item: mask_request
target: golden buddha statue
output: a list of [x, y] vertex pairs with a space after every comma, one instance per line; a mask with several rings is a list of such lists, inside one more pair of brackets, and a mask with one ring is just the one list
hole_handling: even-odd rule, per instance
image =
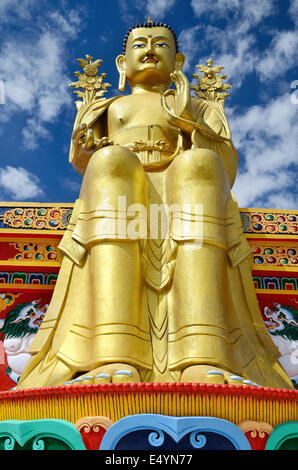
[[[251, 275], [251, 251], [242, 230], [238, 207], [231, 190], [236, 175], [238, 159], [224, 111], [225, 86], [219, 77], [218, 87], [207, 86], [222, 68], [212, 68], [212, 60], [205, 69], [205, 86], [195, 87], [198, 98], [191, 97], [188, 79], [182, 72], [185, 58], [178, 50], [176, 36], [169, 26], [150, 22], [131, 28], [125, 38], [124, 51], [116, 60], [119, 76], [119, 90], [124, 91], [127, 80], [132, 93], [107, 99], [102, 97], [107, 85], [103, 83], [104, 74], [97, 78], [99, 92], [86, 88], [83, 101], [77, 102], [78, 111], [74, 126], [70, 151], [70, 162], [83, 177], [80, 195], [75, 204], [70, 223], [60, 245], [62, 264], [51, 303], [38, 333], [30, 348], [32, 357], [16, 388], [51, 386], [72, 383], [147, 382], [193, 382], [251, 384], [292, 389], [291, 381], [278, 362], [279, 354], [266, 329], [258, 305]], [[79, 59], [87, 77], [92, 78], [100, 63], [87, 56], [87, 61]], [[167, 233], [160, 229], [163, 210], [169, 225]], [[152, 223], [156, 233], [152, 236], [145, 230]], [[201, 227], [198, 233], [193, 231], [195, 226]]]

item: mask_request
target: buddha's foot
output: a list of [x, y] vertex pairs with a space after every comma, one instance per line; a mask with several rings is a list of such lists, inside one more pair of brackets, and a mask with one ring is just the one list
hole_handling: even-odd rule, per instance
[[141, 382], [140, 376], [137, 370], [132, 366], [126, 364], [120, 363], [112, 363], [101, 366], [85, 374], [83, 374], [71, 380], [64, 383], [64, 385], [73, 385], [96, 384], [121, 383]]
[[162, 373], [155, 368], [151, 369], [153, 370], [140, 370], [140, 374], [142, 382], [149, 382], [168, 383], [179, 382], [179, 381], [181, 375], [180, 371], [171, 371], [167, 369]]
[[255, 383], [237, 375], [223, 369], [208, 365], [193, 365], [195, 366], [190, 366], [183, 371], [182, 373], [180, 382], [199, 383], [222, 384], [247, 385], [259, 386]]

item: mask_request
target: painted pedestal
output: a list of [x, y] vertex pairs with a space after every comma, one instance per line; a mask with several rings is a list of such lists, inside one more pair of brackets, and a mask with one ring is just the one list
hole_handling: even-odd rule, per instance
[[[193, 384], [121, 384], [68, 386], [29, 390], [13, 391], [17, 380], [28, 359], [26, 350], [38, 329], [51, 298], [60, 266], [58, 245], [71, 216], [73, 204], [64, 204], [0, 203], [0, 324], [2, 331], [0, 346], [0, 449], [22, 449], [49, 450], [53, 449], [132, 450], [217, 450], [224, 449], [245, 450], [298, 449], [297, 391], [244, 386]], [[295, 385], [298, 380], [298, 215], [293, 211], [241, 209], [243, 228], [254, 255], [253, 278], [260, 308], [266, 325], [281, 354], [280, 361]], [[27, 308], [32, 309], [32, 334], [23, 336], [10, 326], [17, 320], [19, 325]]]

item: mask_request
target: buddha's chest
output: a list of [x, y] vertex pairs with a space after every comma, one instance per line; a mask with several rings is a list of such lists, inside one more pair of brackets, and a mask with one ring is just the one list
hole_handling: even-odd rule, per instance
[[161, 104], [161, 100], [159, 94], [153, 93], [149, 96], [137, 95], [132, 95], [116, 100], [110, 107], [108, 111], [108, 125], [109, 135], [113, 134], [122, 130], [123, 129], [134, 126], [147, 126], [156, 125], [164, 127], [165, 126], [169, 126], [166, 116]]
[[162, 107], [160, 95], [155, 92], [150, 95], [132, 95], [115, 100], [111, 105], [108, 112], [108, 134], [113, 143], [131, 149], [138, 157], [146, 170], [150, 171], [162, 168], [169, 163], [177, 148], [179, 131], [170, 125], [166, 118], [165, 112]]

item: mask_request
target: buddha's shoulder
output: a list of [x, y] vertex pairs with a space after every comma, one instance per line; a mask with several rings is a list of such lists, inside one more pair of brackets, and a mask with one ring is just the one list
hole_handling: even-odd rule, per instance
[[[145, 107], [149, 104], [147, 102], [148, 100], [143, 96], [138, 95], [134, 94], [130, 94], [128, 95], [122, 95], [117, 97], [112, 101], [111, 102], [108, 107], [109, 113], [113, 114], [113, 113], [117, 114], [125, 112], [124, 113], [128, 112], [133, 109], [138, 109], [141, 107]], [[159, 101], [160, 103], [160, 99], [159, 97]], [[152, 105], [152, 100], [151, 103]]]
[[111, 106], [120, 106], [127, 104], [125, 103], [129, 103], [140, 100], [139, 96], [132, 94], [128, 94], [126, 95], [120, 95], [114, 96], [111, 100]]
[[109, 110], [118, 109], [121, 107], [126, 105], [126, 103], [130, 103], [131, 101], [132, 95], [117, 95], [110, 99], [108, 104]]

